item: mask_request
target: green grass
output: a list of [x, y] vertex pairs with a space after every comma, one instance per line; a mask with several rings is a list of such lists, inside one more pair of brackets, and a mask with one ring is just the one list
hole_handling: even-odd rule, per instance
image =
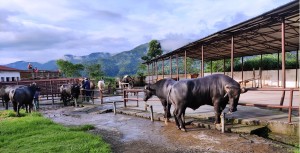
[[75, 153], [100, 152], [102, 153], [111, 152], [110, 145], [104, 142], [99, 136], [95, 136], [83, 131], [94, 129], [93, 125], [88, 125], [72, 127], [65, 127], [61, 125], [55, 123], [49, 119], [44, 118], [41, 114], [35, 112], [28, 114], [21, 112], [21, 117], [17, 117], [13, 111], [0, 111], [0, 152], [7, 153], [14, 152], [23, 153], [33, 152], [37, 153], [41, 152], [45, 153], [50, 152], [70, 152]]

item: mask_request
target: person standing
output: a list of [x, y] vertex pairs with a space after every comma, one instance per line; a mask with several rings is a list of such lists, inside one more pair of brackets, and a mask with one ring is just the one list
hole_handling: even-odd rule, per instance
[[83, 86], [82, 86], [85, 90], [86, 101], [89, 102], [89, 99], [91, 95], [90, 86], [90, 82], [88, 78], [85, 78], [85, 80]]
[[35, 110], [38, 110], [39, 108], [39, 101], [40, 93], [40, 89], [39, 86], [36, 90], [35, 94], [34, 95], [34, 102]]

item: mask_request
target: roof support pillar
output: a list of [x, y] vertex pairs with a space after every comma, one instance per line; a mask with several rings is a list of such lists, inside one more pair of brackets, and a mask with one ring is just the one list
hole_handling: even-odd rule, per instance
[[164, 80], [164, 59], [162, 59], [162, 77]]
[[147, 68], [148, 72], [147, 75], [148, 73], [148, 82], [150, 85], [150, 75], [149, 68], [149, 64], [147, 64]]
[[225, 64], [225, 58], [224, 56], [223, 63], [223, 73], [225, 76], [225, 67], [226, 69]]
[[170, 77], [172, 80], [172, 56], [170, 56]]
[[279, 52], [278, 50], [277, 57], [277, 87], [279, 87], [279, 81], [280, 83], [279, 76], [279, 67], [280, 69], [279, 62]]
[[211, 59], [210, 64], [211, 70], [210, 68], [211, 76], [213, 72], [212, 71], [212, 61]]
[[158, 77], [158, 61], [155, 61], [155, 68], [156, 80], [155, 83], [157, 81]]
[[187, 79], [187, 62], [186, 49], [185, 52], [184, 63], [185, 75], [185, 79]]
[[177, 75], [177, 82], [179, 79], [179, 71], [178, 58], [178, 54], [176, 54], [176, 63], [177, 69], [176, 67]]
[[201, 77], [204, 77], [204, 47], [202, 44], [201, 49], [201, 53], [202, 51], [201, 56]]
[[[285, 20], [286, 19], [282, 18], [281, 29], [281, 39], [282, 51], [281, 49], [282, 53], [282, 88], [285, 88], [286, 86], [286, 78], [285, 63]], [[285, 91], [283, 91], [280, 103], [280, 105], [283, 105], [285, 95]]]
[[233, 75], [234, 61], [234, 35], [232, 35], [231, 42], [231, 76], [233, 79]]
[[295, 84], [296, 82], [295, 87], [296, 88], [300, 87], [299, 86], [298, 80], [299, 82], [298, 77], [299, 61], [299, 47], [296, 52], [296, 75], [295, 79], [296, 77]]
[[154, 62], [152, 62], [151, 65], [152, 69], [151, 67], [151, 82], [153, 83], [154, 78], [153, 74], [154, 76], [153, 70], [154, 72]]
[[241, 58], [242, 62], [241, 69], [242, 74], [241, 72], [242, 77], [241, 75], [242, 79], [242, 83], [244, 81], [243, 74], [243, 70], [244, 62], [244, 58], [242, 56], [242, 60]]

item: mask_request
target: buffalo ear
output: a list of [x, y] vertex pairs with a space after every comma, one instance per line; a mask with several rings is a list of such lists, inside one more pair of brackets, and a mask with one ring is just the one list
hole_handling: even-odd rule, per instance
[[230, 85], [226, 85], [225, 88], [226, 93], [229, 93], [231, 90], [231, 86]]

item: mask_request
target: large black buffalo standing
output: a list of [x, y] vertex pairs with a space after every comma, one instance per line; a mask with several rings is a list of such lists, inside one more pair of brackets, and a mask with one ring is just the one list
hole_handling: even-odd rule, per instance
[[36, 84], [35, 83], [28, 86], [21, 86], [15, 89], [10, 90], [9, 97], [13, 104], [14, 108], [14, 109], [17, 113], [17, 116], [20, 116], [20, 113], [19, 113], [21, 106], [25, 105], [26, 107], [26, 113], [28, 113], [28, 105], [29, 107], [29, 113], [31, 113], [31, 110], [33, 106], [33, 98], [37, 88]]
[[215, 116], [215, 123], [220, 123], [220, 115], [228, 103], [229, 101], [229, 111], [232, 112], [236, 111], [240, 95], [242, 93], [246, 92], [246, 89], [244, 88], [241, 89], [239, 83], [227, 76], [222, 74], [216, 74], [208, 76], [202, 78], [183, 80], [176, 82], [172, 87], [169, 94], [169, 98], [170, 102], [174, 105], [174, 116], [177, 127], [182, 130], [186, 132], [185, 126], [182, 119], [182, 115], [184, 116], [187, 107], [194, 109], [194, 110], [198, 108], [202, 105], [210, 105], [214, 106]]
[[167, 118], [171, 117], [170, 111], [171, 105], [167, 105], [167, 96], [169, 91], [171, 87], [176, 81], [172, 79], [168, 78], [166, 79], [164, 79], [160, 80], [153, 84], [147, 85], [146, 84], [144, 92], [144, 96], [143, 100], [146, 101], [154, 95], [156, 95], [160, 100], [164, 108], [164, 117]]
[[76, 84], [65, 84], [61, 85], [60, 89], [61, 97], [62, 102], [63, 100], [64, 106], [67, 106], [69, 101], [73, 99], [74, 97], [75, 99], [75, 108], [77, 105], [77, 99], [79, 98], [80, 92], [80, 85]]
[[[20, 87], [24, 87], [24, 85], [4, 85], [6, 86], [2, 86], [0, 90], [0, 97], [1, 95], [3, 102], [4, 100], [6, 110], [7, 110], [9, 105], [8, 104], [8, 103], [10, 100], [9, 94], [11, 90], [15, 90], [15, 89]], [[13, 104], [14, 108], [15, 111], [16, 109], [16, 105]]]

